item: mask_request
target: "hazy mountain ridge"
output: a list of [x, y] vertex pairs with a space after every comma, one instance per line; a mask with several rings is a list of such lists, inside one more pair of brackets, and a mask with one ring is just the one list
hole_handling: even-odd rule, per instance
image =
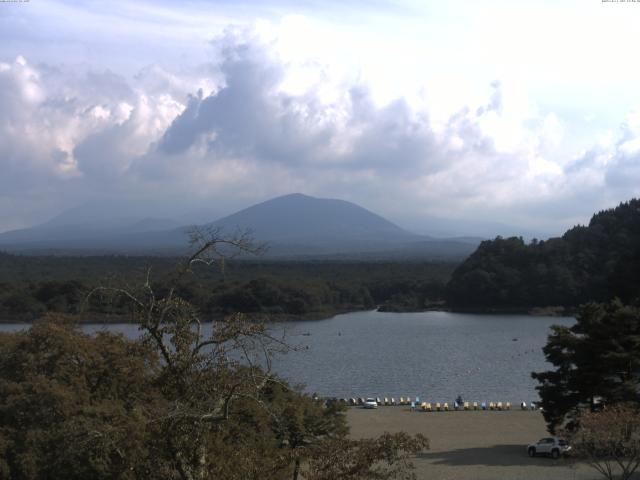
[[[316, 198], [300, 194], [291, 194], [272, 199], [249, 207], [203, 226], [219, 227], [226, 233], [230, 234], [238, 230], [251, 230], [254, 240], [269, 244], [268, 255], [280, 257], [366, 254], [370, 256], [409, 256], [463, 257], [471, 253], [479, 241], [470, 238], [452, 239], [436, 239], [407, 231], [369, 210], [344, 200]], [[93, 218], [84, 211], [76, 224], [72, 223], [75, 218], [73, 210], [64, 213], [48, 222], [34, 227], [0, 234], [0, 247], [10, 251], [39, 251], [80, 253], [89, 251], [102, 253], [107, 252], [134, 254], [175, 254], [186, 250], [189, 226], [179, 226], [178, 222], [170, 219], [117, 217], [103, 219]]]
[[257, 239], [265, 241], [290, 242], [295, 243], [324, 244], [328, 241], [348, 241], [352, 239], [366, 241], [375, 239], [376, 243], [385, 242], [402, 242], [429, 238], [408, 232], [378, 215], [350, 202], [334, 199], [321, 199], [299, 194], [293, 194], [275, 198], [250, 207], [211, 223], [227, 230], [238, 228], [250, 228]]

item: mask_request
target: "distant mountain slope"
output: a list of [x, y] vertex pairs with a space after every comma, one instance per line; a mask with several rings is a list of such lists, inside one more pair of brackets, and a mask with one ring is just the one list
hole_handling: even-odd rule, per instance
[[316, 245], [325, 244], [329, 241], [361, 240], [382, 244], [387, 242], [394, 243], [428, 239], [406, 231], [378, 215], [350, 202], [334, 199], [321, 199], [299, 194], [291, 194], [272, 199], [245, 209], [214, 222], [213, 225], [222, 227], [229, 231], [238, 228], [251, 228], [255, 237], [263, 241], [312, 244]]
[[497, 239], [482, 242], [476, 251], [455, 270], [447, 287], [447, 302], [456, 309], [526, 308], [553, 305], [572, 307], [588, 301], [601, 301], [617, 297], [629, 302], [640, 298], [640, 200], [634, 199], [613, 209], [602, 211], [593, 216], [588, 226], [577, 226], [569, 230], [561, 237], [527, 244], [520, 238]]
[[[221, 228], [225, 234], [232, 234], [238, 230], [250, 229], [256, 242], [266, 242], [269, 247], [267, 255], [274, 257], [318, 257], [368, 254], [368, 258], [383, 257], [409, 257], [462, 258], [472, 252], [478, 243], [468, 239], [452, 240], [431, 238], [408, 232], [378, 215], [355, 204], [341, 200], [316, 198], [300, 194], [293, 194], [275, 198], [250, 207], [206, 225]], [[72, 210], [51, 221], [32, 228], [0, 234], [0, 248], [12, 251], [33, 251], [63, 253], [84, 253], [171, 254], [183, 253], [187, 247], [187, 226], [178, 227], [173, 220], [122, 218], [112, 216], [102, 220], [99, 215], [93, 218], [83, 208], [76, 224], [71, 223], [76, 219]]]
[[36, 248], [106, 248], [127, 243], [126, 239], [141, 235], [147, 238], [158, 232], [174, 229], [181, 224], [171, 219], [145, 218], [110, 218], [103, 221], [94, 220], [90, 222], [66, 224], [52, 221], [29, 228], [11, 231], [0, 234], [0, 247], [10, 247], [9, 250]]

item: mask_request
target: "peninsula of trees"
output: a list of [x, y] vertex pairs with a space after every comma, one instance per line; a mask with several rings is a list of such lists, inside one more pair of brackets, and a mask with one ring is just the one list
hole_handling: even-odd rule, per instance
[[460, 311], [470, 310], [477, 311], [526, 311], [536, 307], [560, 306], [571, 310], [588, 301], [604, 302], [616, 297], [625, 302], [631, 302], [640, 296], [640, 200], [634, 199], [614, 208], [596, 213], [587, 226], [577, 226], [567, 231], [562, 237], [541, 241], [534, 240], [528, 244], [520, 237], [504, 238], [498, 237], [494, 240], [482, 242], [476, 251], [455, 270], [446, 288], [446, 302], [452, 309]]

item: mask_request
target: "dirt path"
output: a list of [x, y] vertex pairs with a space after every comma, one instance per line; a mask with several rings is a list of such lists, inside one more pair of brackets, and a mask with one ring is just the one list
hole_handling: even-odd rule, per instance
[[431, 446], [430, 450], [418, 456], [414, 461], [418, 478], [438, 480], [450, 479], [491, 480], [503, 479], [550, 480], [594, 480], [599, 478], [599, 473], [583, 464], [577, 464], [565, 459], [555, 460], [543, 457], [529, 458], [526, 453], [526, 445], [548, 435], [541, 413], [521, 410], [501, 411], [413, 412], [406, 407], [380, 407], [376, 410], [365, 410], [361, 408], [350, 408], [347, 415], [353, 438], [363, 438], [376, 436], [386, 431], [391, 432], [405, 431], [409, 433], [422, 433], [430, 439]]

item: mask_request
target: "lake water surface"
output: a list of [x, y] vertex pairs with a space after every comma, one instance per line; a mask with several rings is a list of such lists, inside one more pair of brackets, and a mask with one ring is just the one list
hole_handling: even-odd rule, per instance
[[[285, 333], [287, 341], [300, 349], [274, 359], [274, 370], [292, 382], [305, 384], [307, 392], [315, 392], [322, 396], [351, 397], [385, 397], [416, 396], [429, 401], [452, 401], [459, 393], [467, 400], [527, 402], [538, 398], [530, 372], [548, 369], [541, 348], [545, 345], [551, 324], [572, 325], [575, 319], [516, 315], [459, 314], [446, 312], [390, 313], [370, 311], [344, 314], [326, 320], [298, 321], [274, 324], [274, 333]], [[108, 325], [83, 325], [84, 330], [90, 332], [105, 328], [133, 337], [138, 335], [137, 326], [128, 324]], [[0, 330], [25, 329], [25, 325], [0, 325]]]

